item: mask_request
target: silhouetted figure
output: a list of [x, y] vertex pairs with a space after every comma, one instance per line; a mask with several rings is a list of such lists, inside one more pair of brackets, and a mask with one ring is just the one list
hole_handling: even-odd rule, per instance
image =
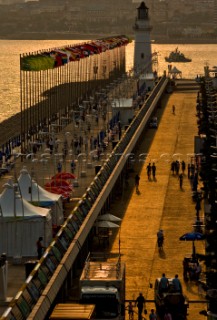
[[148, 179], [150, 180], [151, 174], [151, 163], [149, 163], [147, 167], [146, 167]]
[[143, 308], [145, 304], [145, 299], [142, 293], [140, 293], [136, 300], [136, 305], [138, 309], [138, 320], [141, 320], [142, 318], [142, 314]]
[[184, 175], [186, 166], [184, 159], [181, 163], [182, 172]]
[[183, 173], [179, 174], [179, 181], [180, 189], [182, 189], [183, 185], [183, 174], [181, 174]]
[[43, 237], [39, 237], [38, 241], [36, 243], [37, 249], [38, 259], [39, 261], [42, 256], [43, 252], [43, 249], [46, 248], [42, 245]]

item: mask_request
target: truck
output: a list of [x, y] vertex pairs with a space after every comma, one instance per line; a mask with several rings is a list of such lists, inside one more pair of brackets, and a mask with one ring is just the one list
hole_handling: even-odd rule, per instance
[[89, 254], [85, 262], [85, 264], [80, 277], [79, 285], [80, 299], [80, 303], [85, 304], [94, 304], [96, 308], [95, 312], [95, 319], [108, 320], [106, 319], [121, 320], [125, 320], [125, 264], [121, 260], [120, 255], [111, 256], [107, 256], [104, 254]]

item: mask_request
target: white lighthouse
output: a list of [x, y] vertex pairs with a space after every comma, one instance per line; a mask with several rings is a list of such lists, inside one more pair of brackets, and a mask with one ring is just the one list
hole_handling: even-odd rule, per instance
[[148, 9], [143, 1], [137, 9], [137, 16], [135, 20], [135, 24], [133, 28], [135, 33], [135, 37], [134, 58], [134, 68], [135, 72], [144, 73], [152, 73], [152, 59], [151, 44], [150, 35], [152, 28], [150, 25]]

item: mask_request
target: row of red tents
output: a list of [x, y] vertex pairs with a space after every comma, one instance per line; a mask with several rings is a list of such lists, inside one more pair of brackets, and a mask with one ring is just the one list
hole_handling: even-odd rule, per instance
[[62, 195], [63, 199], [69, 199], [73, 190], [72, 182], [69, 180], [76, 179], [76, 176], [73, 174], [66, 172], [60, 172], [62, 173], [58, 173], [51, 178], [51, 181], [46, 183], [45, 185], [45, 189], [50, 192], [55, 194], [59, 194]]

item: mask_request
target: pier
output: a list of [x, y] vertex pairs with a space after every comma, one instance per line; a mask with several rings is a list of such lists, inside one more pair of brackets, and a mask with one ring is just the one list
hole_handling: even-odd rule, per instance
[[[117, 145], [113, 150], [114, 160], [110, 156], [110, 163], [107, 167], [108, 177], [101, 181], [102, 187], [88, 212], [84, 217], [79, 230], [72, 241], [63, 252], [62, 260], [51, 277], [49, 276], [48, 281], [36, 305], [31, 304], [27, 310], [29, 319], [44, 319], [51, 309], [52, 303], [58, 297], [58, 301], [69, 301], [77, 296], [77, 279], [79, 271], [83, 264], [87, 253], [91, 250], [118, 252], [120, 243], [121, 258], [126, 262], [127, 270], [126, 286], [127, 300], [135, 300], [141, 290], [147, 300], [147, 309], [154, 307], [153, 300], [153, 291], [150, 287], [164, 270], [167, 275], [172, 277], [178, 273], [190, 302], [189, 319], [204, 319], [198, 312], [206, 308], [206, 302], [203, 294], [195, 283], [184, 283], [182, 276], [182, 261], [185, 255], [191, 255], [191, 242], [180, 242], [179, 237], [184, 233], [191, 230], [195, 217], [195, 212], [190, 183], [186, 173], [184, 177], [183, 190], [180, 190], [177, 176], [172, 175], [170, 169], [170, 163], [172, 159], [183, 157], [185, 161], [192, 161], [191, 156], [194, 152], [194, 137], [197, 133], [197, 127], [195, 115], [195, 108], [198, 86], [188, 90], [179, 90], [169, 95], [165, 93], [166, 79], [162, 78], [140, 110], [142, 116], [137, 116], [128, 128]], [[120, 231], [114, 231], [110, 237], [109, 243], [99, 243], [97, 238], [88, 237], [99, 213], [109, 212], [122, 218]], [[28, 300], [28, 287], [33, 279], [38, 276], [34, 269], [31, 276], [26, 282], [15, 300], [4, 314], [3, 319], [9, 319], [10, 315], [15, 313], [17, 318], [22, 316], [22, 302]], [[156, 180], [148, 181], [146, 171], [147, 162], [156, 162], [157, 169]], [[165, 244], [163, 252], [159, 252], [156, 245], [156, 233], [161, 227], [165, 233]], [[149, 117], [153, 114], [158, 117], [158, 130], [148, 128]], [[59, 233], [58, 237], [64, 236], [64, 230], [77, 209], [73, 209]], [[139, 173], [140, 178], [139, 194], [135, 193], [134, 182], [135, 173]], [[196, 242], [196, 252], [204, 252], [204, 242]], [[127, 181], [125, 173], [127, 168], [132, 168]], [[38, 268], [43, 268], [47, 258], [43, 258]], [[172, 114], [172, 104], [176, 104], [176, 115]], [[103, 175], [103, 167], [93, 181]], [[52, 250], [56, 240], [47, 251]], [[127, 144], [123, 143], [126, 138]]]

